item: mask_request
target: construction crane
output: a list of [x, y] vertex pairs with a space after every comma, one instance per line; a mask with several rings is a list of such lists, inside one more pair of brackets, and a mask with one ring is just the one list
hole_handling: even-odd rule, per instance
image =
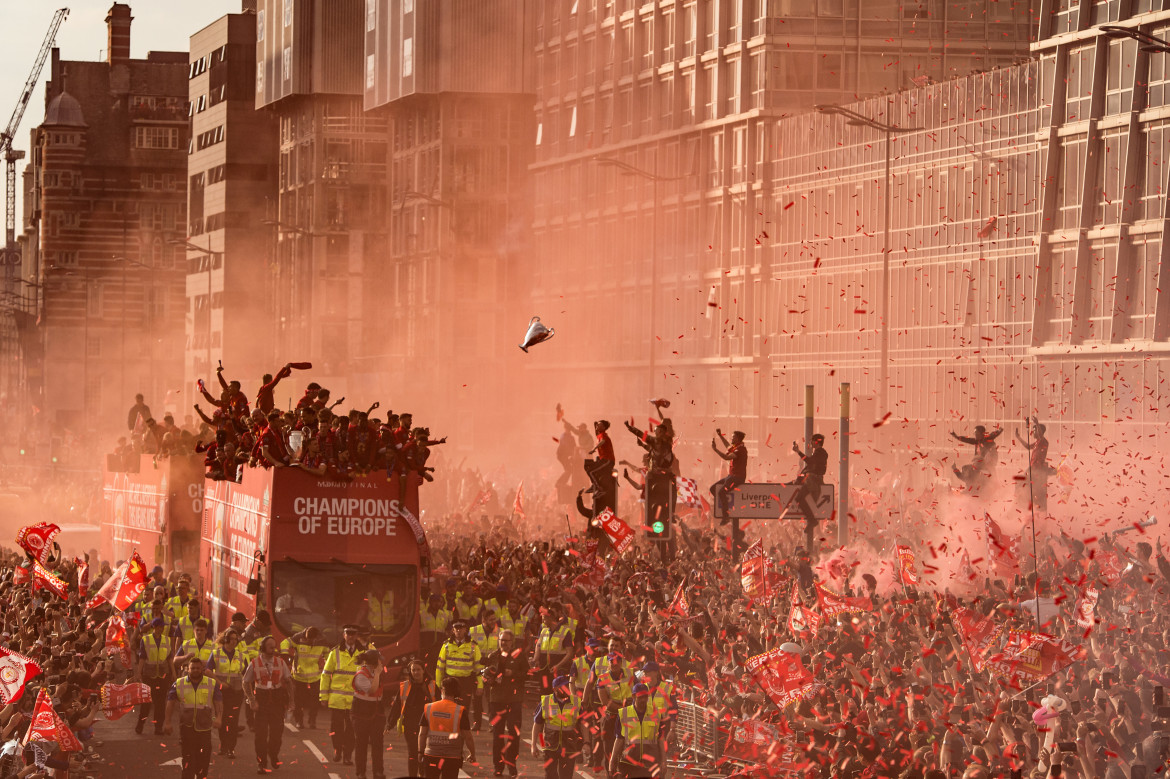
[[55, 43], [56, 34], [69, 12], [69, 8], [61, 8], [55, 12], [39, 52], [6, 128], [0, 134], [0, 150], [3, 154], [6, 167], [6, 237], [1, 264], [8, 269], [19, 264], [20, 256], [15, 237], [16, 163], [26, 155], [23, 151], [14, 150], [12, 146], [17, 131], [49, 54]]

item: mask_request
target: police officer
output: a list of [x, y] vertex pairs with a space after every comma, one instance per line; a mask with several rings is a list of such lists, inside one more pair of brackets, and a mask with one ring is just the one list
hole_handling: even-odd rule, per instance
[[423, 756], [424, 772], [425, 779], [456, 779], [463, 764], [463, 750], [466, 745], [469, 762], [476, 763], [475, 744], [465, 706], [458, 703], [456, 697], [460, 691], [460, 683], [453, 677], [447, 677], [441, 686], [442, 700], [425, 705], [420, 723], [418, 747]]
[[223, 707], [219, 737], [220, 749], [218, 753], [234, 759], [239, 733], [239, 720], [241, 707], [244, 701], [243, 684], [243, 677], [248, 665], [238, 647], [239, 635], [232, 629], [228, 629], [221, 637], [218, 645], [212, 652], [206, 667], [207, 672], [219, 683], [222, 695]]
[[252, 712], [255, 731], [255, 750], [259, 774], [268, 774], [268, 763], [274, 769], [280, 766], [279, 754], [282, 743], [285, 713], [290, 699], [291, 673], [283, 658], [276, 654], [277, 642], [271, 635], [261, 639], [259, 656], [253, 659], [244, 675], [243, 684], [246, 699]]
[[196, 657], [190, 657], [187, 667], [188, 673], [174, 683], [167, 695], [165, 722], [163, 733], [168, 735], [173, 732], [171, 724], [176, 707], [180, 712], [180, 731], [182, 762], [182, 779], [207, 779], [211, 755], [211, 730], [219, 726], [222, 713], [222, 696], [216, 681], [205, 675], [202, 661]]
[[307, 714], [308, 729], [315, 729], [319, 706], [321, 671], [325, 654], [329, 649], [320, 642], [320, 633], [316, 627], [310, 626], [288, 638], [282, 644], [282, 653], [290, 658], [292, 665], [293, 715], [295, 725], [299, 728], [304, 728]]
[[454, 636], [445, 643], [440, 650], [435, 675], [435, 682], [442, 688], [446, 679], [454, 679], [458, 690], [456, 698], [461, 705], [468, 706], [474, 693], [482, 690], [482, 679], [480, 675], [482, 656], [478, 647], [469, 638], [467, 622], [463, 619], [456, 619], [452, 624]]
[[551, 693], [551, 681], [567, 668], [574, 637], [571, 628], [565, 624], [563, 608], [560, 604], [550, 604], [547, 610], [547, 618], [538, 640], [533, 664], [540, 672], [542, 695]]
[[[482, 623], [471, 628], [469, 632], [469, 637], [479, 650], [481, 659], [485, 661], [499, 649], [499, 641], [500, 635], [495, 613], [485, 608], [481, 613]], [[480, 732], [481, 722], [481, 716], [483, 712], [483, 694], [481, 689], [476, 692], [473, 699], [471, 715], [472, 728], [474, 732]]]
[[609, 767], [611, 775], [623, 779], [633, 779], [637, 777], [654, 777], [666, 779], [667, 773], [665, 760], [666, 746], [661, 730], [658, 713], [650, 706], [650, 693], [645, 684], [635, 684], [633, 690], [633, 703], [622, 708], [619, 717], [620, 727], [610, 756]]
[[320, 680], [320, 702], [330, 709], [330, 725], [334, 750], [333, 761], [348, 765], [352, 764], [354, 737], [350, 715], [353, 694], [352, 679], [358, 669], [361, 653], [367, 649], [359, 640], [359, 626], [347, 623], [343, 628], [343, 641], [331, 650], [327, 656]]
[[168, 691], [172, 688], [173, 672], [171, 661], [174, 641], [163, 633], [165, 622], [161, 616], [154, 618], [150, 624], [150, 632], [141, 639], [138, 655], [137, 678], [151, 688], [151, 702], [140, 705], [136, 733], [142, 734], [148, 716], [154, 708], [154, 735], [161, 735], [163, 731]]
[[583, 742], [580, 716], [579, 701], [573, 694], [569, 677], [561, 676], [553, 680], [553, 693], [541, 697], [540, 704], [535, 713], [531, 738], [532, 754], [538, 757], [543, 750], [546, 779], [572, 779], [576, 762], [581, 755]]
[[391, 703], [388, 720], [397, 730], [405, 735], [408, 759], [408, 775], [419, 776], [419, 741], [418, 734], [423, 710], [426, 704], [440, 699], [435, 684], [427, 678], [427, 669], [422, 661], [415, 659], [409, 662], [405, 678], [399, 682], [397, 693]]

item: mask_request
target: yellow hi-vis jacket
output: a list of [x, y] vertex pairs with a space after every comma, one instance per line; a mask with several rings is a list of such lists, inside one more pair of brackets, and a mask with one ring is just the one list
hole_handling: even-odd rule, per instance
[[475, 676], [478, 689], [482, 690], [482, 678], [479, 674], [482, 661], [482, 655], [478, 646], [469, 639], [461, 644], [452, 639], [444, 643], [439, 653], [435, 676], [436, 684], [441, 687], [443, 680], [447, 677], [465, 678]]
[[334, 647], [328, 654], [320, 679], [320, 701], [331, 709], [348, 710], [352, 709], [353, 695], [352, 680], [360, 665], [357, 657], [367, 649], [358, 643], [351, 651], [343, 646]]

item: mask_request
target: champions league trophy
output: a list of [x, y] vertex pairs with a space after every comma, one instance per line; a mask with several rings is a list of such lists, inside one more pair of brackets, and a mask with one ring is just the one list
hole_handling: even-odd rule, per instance
[[547, 327], [542, 324], [539, 316], [533, 316], [530, 320], [529, 326], [524, 341], [519, 347], [527, 354], [530, 347], [551, 339], [555, 334], [555, 330]]

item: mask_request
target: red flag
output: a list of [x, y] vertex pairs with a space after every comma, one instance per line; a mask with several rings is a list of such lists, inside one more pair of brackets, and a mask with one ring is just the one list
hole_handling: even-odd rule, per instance
[[31, 558], [44, 564], [48, 563], [48, 557], [52, 549], [52, 540], [55, 535], [60, 532], [60, 528], [55, 524], [44, 522], [20, 528], [16, 537], [16, 543], [28, 553]]
[[484, 489], [479, 491], [466, 512], [469, 515], [481, 506], [487, 505], [491, 498], [492, 493], [490, 489]]
[[0, 705], [7, 705], [20, 699], [22, 695], [27, 682], [41, 673], [41, 668], [36, 662], [18, 653], [0, 648]]
[[913, 550], [908, 546], [896, 544], [896, 552], [898, 559], [901, 582], [906, 586], [917, 584], [919, 580], [918, 576], [915, 570], [915, 556]]
[[967, 550], [964, 548], [960, 560], [959, 573], [960, 577], [969, 583], [974, 581], [979, 577], [972, 564]]
[[39, 561], [33, 560], [33, 587], [34, 591], [42, 587], [50, 590], [59, 597], [63, 599], [68, 599], [68, 585], [45, 567]]
[[1084, 591], [1075, 608], [1076, 621], [1079, 626], [1086, 629], [1093, 627], [1096, 621], [1095, 615], [1095, 611], [1099, 596], [1099, 592], [1096, 588], [1090, 587]]
[[1031, 631], [1014, 631], [1009, 631], [1009, 637], [1002, 650], [988, 658], [987, 665], [998, 675], [1006, 678], [1015, 683], [1032, 683], [1040, 681], [1084, 658], [1087, 654], [1085, 648], [1069, 641], [1059, 639], [1047, 634]]
[[522, 518], [526, 518], [523, 503], [523, 481], [519, 485], [515, 496], [513, 510], [513, 515], [518, 516]]
[[132, 660], [127, 637], [127, 627], [125, 621], [121, 616], [115, 615], [108, 620], [106, 631], [105, 645], [104, 650], [109, 657], [118, 656], [124, 668], [130, 669]]
[[873, 603], [866, 597], [845, 597], [832, 592], [819, 583], [815, 584], [819, 606], [826, 619], [832, 619], [841, 614], [849, 613], [868, 612], [873, 610]]
[[110, 602], [117, 611], [124, 611], [132, 605], [145, 588], [147, 576], [145, 565], [135, 550], [129, 560], [123, 563], [103, 585], [99, 591], [86, 605], [87, 610], [95, 608], [103, 602]]
[[289, 362], [288, 367], [292, 369], [303, 370], [307, 370], [312, 368], [312, 362]]
[[987, 658], [997, 637], [1002, 629], [992, 620], [988, 617], [984, 617], [966, 608], [957, 608], [952, 615], [952, 622], [964, 646], [970, 655], [973, 666], [977, 672], [982, 671], [987, 662]]
[[83, 599], [87, 598], [89, 583], [89, 565], [87, 561], [76, 558], [74, 560], [77, 569], [77, 573], [79, 597]]
[[685, 589], [685, 583], [680, 583], [678, 588], [671, 603], [668, 611], [676, 613], [683, 617], [690, 617], [690, 606]]
[[620, 556], [632, 545], [634, 538], [634, 531], [610, 509], [607, 508], [600, 513], [595, 521], [605, 533]]
[[801, 636], [806, 633], [813, 639], [817, 635], [822, 619], [821, 615], [814, 610], [806, 608], [801, 602], [798, 586], [793, 586], [791, 597], [791, 609], [788, 621], [788, 627], [793, 636]]
[[1010, 578], [1020, 572], [1019, 561], [1016, 549], [1016, 542], [1005, 534], [998, 524], [990, 515], [985, 513], [985, 521], [989, 551], [990, 556], [995, 564], [995, 570], [999, 576]]
[[13, 583], [16, 586], [20, 586], [26, 584], [30, 581], [30, 569], [26, 566], [18, 566], [14, 568]]
[[113, 684], [106, 683], [100, 689], [99, 697], [102, 710], [108, 720], [117, 720], [132, 710], [135, 705], [151, 702], [151, 694], [149, 686], [143, 683]]
[[63, 752], [83, 751], [81, 743], [53, 708], [52, 703], [44, 688], [40, 689], [32, 715], [30, 726], [24, 740], [26, 745], [32, 742], [40, 741], [58, 744]]
[[749, 672], [774, 703], [782, 707], [801, 701], [815, 690], [816, 683], [811, 673], [804, 667], [799, 655], [781, 651], [778, 647], [750, 658], [746, 662], [746, 667]]
[[1113, 586], [1121, 579], [1124, 569], [1117, 555], [1112, 552], [1101, 552], [1096, 555], [1096, 561], [1098, 562], [1101, 579], [1109, 586]]

